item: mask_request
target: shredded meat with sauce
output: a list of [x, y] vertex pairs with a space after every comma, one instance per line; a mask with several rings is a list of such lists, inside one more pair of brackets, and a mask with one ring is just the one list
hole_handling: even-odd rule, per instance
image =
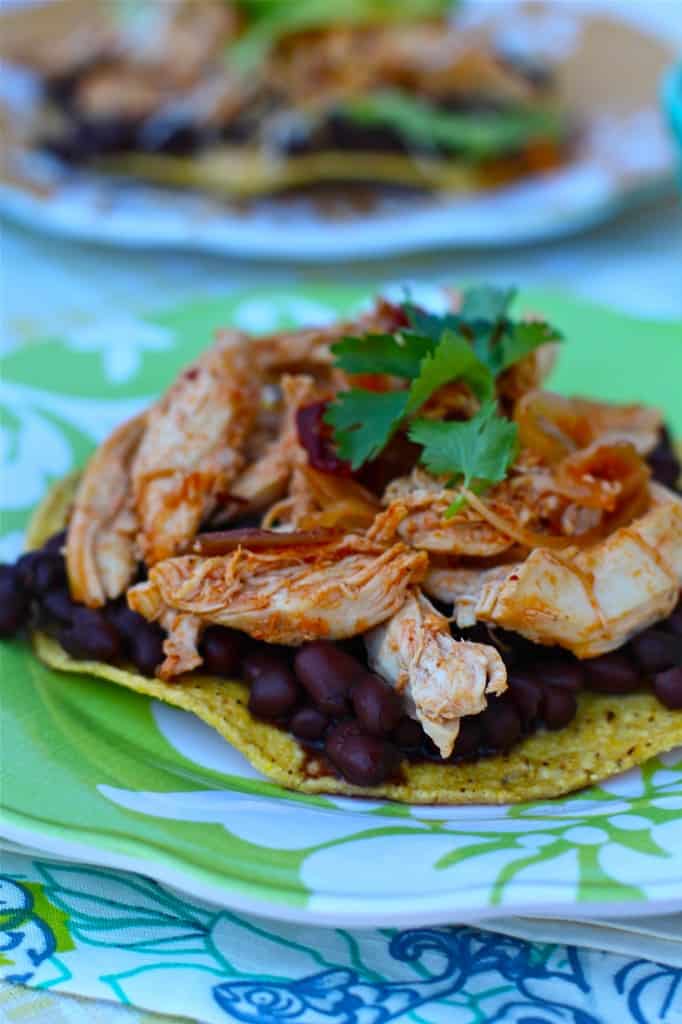
[[[662, 420], [657, 410], [560, 398], [540, 389], [551, 362], [536, 351], [497, 379], [497, 402], [504, 409], [511, 401], [522, 443], [506, 478], [483, 494], [454, 486], [409, 463], [376, 492], [337, 460], [326, 472], [310, 465], [309, 440], [301, 437], [299, 412], [354, 385], [354, 377], [333, 368], [332, 345], [343, 336], [404, 328], [402, 308], [383, 301], [353, 322], [252, 338], [226, 330], [148, 411], [116, 430], [94, 455], [81, 481], [70, 520], [66, 548], [70, 588], [75, 599], [95, 607], [127, 591], [128, 606], [167, 631], [161, 678], [172, 679], [201, 665], [200, 635], [209, 624], [228, 626], [265, 642], [295, 646], [311, 640], [365, 636], [370, 665], [402, 693], [407, 713], [418, 719], [445, 758], [452, 752], [461, 717], [482, 712], [490, 695], [506, 689], [506, 670], [494, 646], [453, 640], [449, 622], [428, 600], [452, 603], [454, 620], [463, 629], [479, 622], [511, 630], [538, 644], [559, 645], [583, 659], [616, 649], [636, 633], [671, 613], [682, 584], [682, 499], [659, 484], [652, 484], [643, 457], [655, 446]], [[197, 535], [206, 523], [235, 523], [235, 533]], [[243, 515], [257, 516], [261, 528], [238, 530]], [[405, 386], [388, 376], [373, 384], [387, 389]], [[131, 586], [140, 562], [146, 566], [147, 580]], [[465, 391], [473, 415], [479, 403], [472, 391]], [[451, 516], [447, 512], [458, 497], [466, 500]]]

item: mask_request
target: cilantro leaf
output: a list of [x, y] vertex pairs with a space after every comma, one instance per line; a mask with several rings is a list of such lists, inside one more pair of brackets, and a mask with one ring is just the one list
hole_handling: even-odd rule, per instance
[[461, 318], [455, 313], [438, 314], [430, 313], [409, 302], [405, 302], [402, 308], [414, 330], [420, 334], [429, 338], [436, 345], [445, 331], [450, 330], [458, 334], [461, 326]]
[[517, 288], [500, 288], [488, 285], [481, 285], [464, 290], [460, 312], [461, 318], [467, 322], [484, 321], [494, 324], [507, 317], [510, 306], [517, 294]]
[[365, 462], [377, 456], [386, 445], [405, 414], [409, 391], [375, 392], [362, 389], [354, 389], [339, 394], [324, 416], [324, 421], [334, 428], [334, 438], [339, 456], [350, 463], [353, 470], [357, 469]]
[[441, 387], [452, 380], [464, 380], [481, 401], [491, 399], [494, 393], [494, 380], [490, 371], [479, 359], [466, 339], [446, 329], [436, 349], [422, 360], [419, 376], [414, 380], [410, 389], [407, 413], [415, 412]]
[[[409, 439], [423, 446], [421, 460], [431, 474], [448, 476], [450, 484], [460, 479], [463, 487], [469, 487], [473, 481], [487, 485], [503, 480], [518, 451], [518, 425], [498, 415], [494, 401], [490, 401], [483, 405], [477, 415], [468, 421], [460, 422], [433, 421], [422, 419], [414, 421], [409, 430]], [[458, 500], [448, 510], [447, 515], [453, 514], [461, 504]]]
[[412, 332], [406, 332], [399, 335], [383, 334], [372, 334], [362, 337], [346, 337], [331, 347], [337, 366], [351, 374], [386, 374], [411, 379], [418, 376], [422, 360], [433, 348], [433, 343], [428, 337]]
[[521, 105], [498, 111], [451, 111], [440, 109], [432, 103], [397, 89], [383, 89], [349, 99], [340, 107], [340, 112], [349, 119], [361, 125], [390, 127], [409, 144], [419, 149], [455, 151], [462, 159], [475, 162], [503, 154], [517, 151], [534, 139], [558, 140], [566, 135], [565, 118], [554, 110]]
[[544, 321], [525, 321], [510, 324], [505, 331], [497, 346], [501, 358], [500, 369], [496, 372], [501, 372], [522, 359], [546, 343], [562, 341], [563, 334]]

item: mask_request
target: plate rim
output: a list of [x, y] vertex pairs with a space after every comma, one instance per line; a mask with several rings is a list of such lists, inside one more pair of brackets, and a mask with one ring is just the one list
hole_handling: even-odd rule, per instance
[[[510, 246], [526, 246], [568, 238], [586, 232], [623, 215], [671, 197], [676, 193], [675, 167], [671, 164], [670, 168], [585, 205], [564, 218], [552, 217], [541, 223], [534, 220], [500, 235], [480, 234], [470, 230], [452, 235], [448, 229], [453, 211], [445, 204], [430, 209], [430, 223], [421, 225], [415, 210], [416, 229], [408, 236], [388, 230], [393, 218], [386, 217], [386, 231], [380, 232], [377, 224], [371, 233], [364, 233], [361, 218], [352, 223], [353, 237], [345, 237], [329, 230], [304, 244], [286, 241], [296, 238], [296, 231], [275, 229], [286, 226], [273, 223], [274, 232], [267, 231], [264, 224], [251, 224], [247, 230], [240, 225], [227, 225], [220, 234], [215, 231], [190, 230], [192, 220], [189, 216], [171, 230], [142, 235], [125, 222], [130, 218], [109, 222], [97, 219], [95, 209], [89, 209], [86, 221], [76, 221], [58, 214], [48, 198], [34, 196], [18, 186], [0, 182], [0, 217], [47, 237], [73, 242], [83, 242], [120, 250], [180, 251], [244, 258], [256, 262], [282, 264], [294, 261], [311, 267], [317, 263], [368, 261], [432, 253], [500, 250]], [[272, 245], [273, 233], [280, 243]]]
[[[149, 846], [144, 840], [129, 834], [107, 835], [90, 832], [85, 842], [81, 829], [41, 820], [42, 832], [31, 824], [35, 819], [14, 808], [3, 807], [0, 811], [0, 834], [55, 855], [85, 863], [153, 874], [170, 886], [207, 901], [262, 916], [299, 923], [369, 927], [377, 923], [388, 925], [423, 925], [449, 923], [454, 919], [474, 922], [507, 915], [552, 916], [590, 917], [598, 914], [604, 917], [633, 916], [682, 911], [682, 900], [652, 897], [630, 901], [600, 901], [588, 899], [579, 903], [571, 895], [558, 902], [540, 898], [550, 887], [548, 883], [525, 883], [510, 901], [460, 909], [461, 889], [445, 888], [418, 899], [412, 893], [408, 909], [397, 900], [395, 894], [370, 902], [365, 894], [328, 894], [323, 891], [307, 896], [306, 903], [286, 903], [286, 890], [270, 890], [265, 897], [235, 886], [229, 876], [213, 871], [210, 878], [190, 865], [181, 865], [179, 856]], [[539, 296], [562, 301], [584, 313], [597, 310], [622, 320], [642, 323], [642, 318], [566, 291], [554, 289], [523, 288], [520, 295], [530, 301]], [[292, 282], [281, 289], [294, 294], [319, 287], [321, 282]], [[335, 285], [334, 292], [349, 297], [367, 286]], [[680, 319], [645, 319], [648, 324], [668, 328]], [[241, 289], [242, 294], [265, 294], [268, 286]], [[659, 886], [670, 893], [671, 881], [650, 882], [650, 890]], [[188, 301], [182, 300], [170, 308], [183, 308]], [[537, 902], [523, 902], [534, 894]], [[225, 299], [234, 300], [235, 295], [225, 293]], [[384, 292], [387, 286], [385, 282], [377, 286]]]
[[682, 913], [682, 899], [649, 899], [635, 902], [611, 901], [575, 903], [543, 901], [514, 905], [488, 905], [474, 909], [460, 909], [456, 903], [457, 893], [438, 893], [422, 898], [417, 906], [412, 898], [410, 910], [398, 906], [388, 909], [381, 905], [389, 900], [371, 903], [366, 896], [354, 897], [355, 906], [345, 909], [335, 906], [335, 899], [317, 895], [315, 905], [275, 903], [226, 888], [212, 885], [194, 877], [192, 873], [184, 874], [165, 862], [92, 846], [88, 843], [32, 832], [30, 828], [8, 823], [6, 810], [0, 818], [0, 862], [3, 839], [30, 847], [33, 855], [52, 856], [74, 863], [125, 871], [148, 876], [152, 867], [154, 879], [184, 895], [229, 910], [295, 924], [358, 928], [439, 926], [451, 924], [474, 924], [506, 917], [563, 918], [570, 908], [570, 920], [589, 920], [596, 917], [610, 920]]

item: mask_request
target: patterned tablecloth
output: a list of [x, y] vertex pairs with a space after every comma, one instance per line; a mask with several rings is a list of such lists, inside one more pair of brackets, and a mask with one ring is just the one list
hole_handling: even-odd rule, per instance
[[[44, 1024], [151, 1021], [150, 1009], [215, 1022], [250, 1021], [263, 1024], [478, 1024], [501, 1021], [532, 1024], [682, 1021], [682, 969], [547, 943], [531, 943], [469, 928], [421, 929], [401, 934], [353, 933], [270, 924], [191, 903], [149, 881], [107, 872], [68, 867], [39, 858], [0, 854], [0, 1021]], [[130, 254], [30, 237], [14, 228], [2, 227], [2, 345], [30, 345], [37, 337], [76, 332], [83, 346], [101, 347], [101, 324], [110, 332], [109, 373], [126, 377], [137, 356], [125, 343], [126, 325], [137, 312], [158, 308], [192, 294], [210, 295], [266, 280], [281, 291], [304, 275], [298, 268], [251, 268], [203, 256]], [[594, 235], [558, 244], [472, 257], [461, 254], [346, 268], [343, 280], [489, 280], [561, 286], [638, 314], [666, 317], [682, 316], [682, 210], [671, 205], [637, 214]], [[68, 992], [117, 1003], [84, 1002]], [[642, 939], [641, 956], [647, 956], [647, 939]], [[252, 328], [262, 326], [254, 309]]]

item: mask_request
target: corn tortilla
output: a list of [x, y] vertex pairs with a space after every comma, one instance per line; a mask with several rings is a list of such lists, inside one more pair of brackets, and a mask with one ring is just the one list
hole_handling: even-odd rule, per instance
[[[557, 797], [598, 782], [641, 763], [652, 756], [682, 744], [682, 713], [668, 710], [651, 694], [641, 693], [624, 696], [603, 696], [590, 693], [580, 694], [578, 715], [567, 727], [555, 732], [541, 731], [525, 739], [506, 754], [458, 765], [402, 762], [401, 778], [373, 788], [357, 787], [334, 775], [324, 774], [324, 766], [309, 756], [289, 733], [253, 718], [247, 709], [248, 689], [245, 683], [196, 674], [172, 684], [139, 675], [134, 669], [96, 662], [76, 660], [69, 656], [53, 637], [37, 630], [32, 638], [38, 658], [55, 670], [92, 675], [191, 712], [215, 729], [270, 780], [298, 792], [380, 797], [413, 804], [502, 804]], [[64, 526], [78, 477], [74, 475], [56, 484], [36, 511], [28, 531], [29, 547], [37, 547]]]
[[[324, 184], [350, 183], [383, 185], [449, 192], [470, 192], [482, 188], [499, 186], [534, 172], [522, 155], [501, 157], [480, 165], [455, 158], [414, 156], [400, 153], [369, 153], [332, 150], [277, 158], [251, 148], [222, 145], [190, 157], [135, 152], [98, 158], [93, 165], [104, 171], [135, 177], [168, 187], [192, 188], [222, 196], [251, 200], [269, 194]], [[561, 163], [558, 155], [548, 159], [550, 168]]]

